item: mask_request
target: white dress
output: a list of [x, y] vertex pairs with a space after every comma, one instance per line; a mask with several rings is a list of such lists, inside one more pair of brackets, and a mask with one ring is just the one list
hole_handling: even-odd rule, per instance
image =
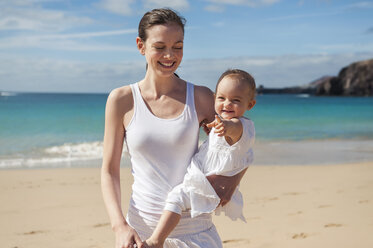
[[242, 212], [243, 206], [243, 200], [242, 195], [237, 187], [230, 201], [223, 207], [219, 206], [220, 199], [211, 185], [205, 177], [213, 174], [228, 176], [233, 176], [245, 169], [253, 162], [253, 152], [252, 148], [255, 140], [255, 130], [253, 122], [247, 118], [241, 117], [240, 120], [243, 126], [243, 132], [240, 140], [231, 146], [226, 141], [224, 137], [220, 137], [211, 130], [208, 139], [200, 146], [199, 150], [194, 156], [189, 167], [182, 183], [175, 187], [168, 195], [166, 202], [165, 210], [168, 210], [180, 214], [184, 211], [190, 211], [192, 217], [198, 216], [215, 211], [218, 215], [222, 212], [233, 220], [240, 219], [246, 222]]

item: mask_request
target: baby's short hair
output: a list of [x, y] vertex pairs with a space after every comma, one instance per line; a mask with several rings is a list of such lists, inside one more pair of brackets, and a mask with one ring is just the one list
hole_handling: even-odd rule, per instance
[[249, 86], [250, 92], [250, 99], [254, 99], [256, 94], [256, 84], [254, 78], [247, 72], [243, 70], [237, 69], [228, 69], [221, 75], [217, 83], [215, 92], [216, 91], [221, 80], [225, 77], [232, 77], [244, 82]]

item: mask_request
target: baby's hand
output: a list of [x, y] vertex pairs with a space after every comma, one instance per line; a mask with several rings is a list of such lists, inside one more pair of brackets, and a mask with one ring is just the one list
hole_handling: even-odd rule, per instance
[[149, 238], [144, 242], [145, 248], [163, 248], [163, 243], [160, 242], [154, 239], [153, 240], [151, 236], [150, 238]]
[[214, 133], [217, 133], [219, 137], [220, 136], [224, 136], [226, 135], [228, 130], [229, 130], [230, 123], [229, 120], [223, 120], [217, 115], [215, 115], [215, 120], [208, 124], [207, 125], [208, 128], [210, 128], [214, 127], [215, 129]]

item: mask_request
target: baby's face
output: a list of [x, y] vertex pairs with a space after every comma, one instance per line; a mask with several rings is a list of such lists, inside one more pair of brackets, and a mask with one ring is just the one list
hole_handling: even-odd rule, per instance
[[255, 100], [251, 98], [250, 89], [246, 82], [242, 82], [234, 77], [231, 77], [228, 75], [221, 80], [218, 86], [217, 91], [215, 97], [215, 112], [225, 119], [230, 119], [236, 117], [236, 118], [240, 117], [244, 115], [245, 111], [251, 109], [255, 104]]

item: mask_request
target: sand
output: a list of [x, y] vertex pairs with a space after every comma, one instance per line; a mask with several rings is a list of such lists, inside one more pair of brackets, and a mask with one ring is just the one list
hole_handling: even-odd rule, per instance
[[[301, 247], [309, 248], [322, 247], [353, 248], [373, 248], [373, 162], [360, 163], [329, 165], [285, 166], [263, 166], [257, 165], [250, 167], [242, 181], [241, 188], [245, 200], [244, 213], [249, 223], [234, 222], [224, 216], [214, 217], [214, 221], [222, 238], [224, 247], [282, 248]], [[100, 170], [96, 168], [62, 168], [58, 169], [10, 170], [0, 170], [0, 248], [66, 247], [73, 248], [114, 247], [114, 235], [110, 227], [100, 191]], [[123, 205], [126, 212], [132, 180], [129, 168], [122, 168]]]

